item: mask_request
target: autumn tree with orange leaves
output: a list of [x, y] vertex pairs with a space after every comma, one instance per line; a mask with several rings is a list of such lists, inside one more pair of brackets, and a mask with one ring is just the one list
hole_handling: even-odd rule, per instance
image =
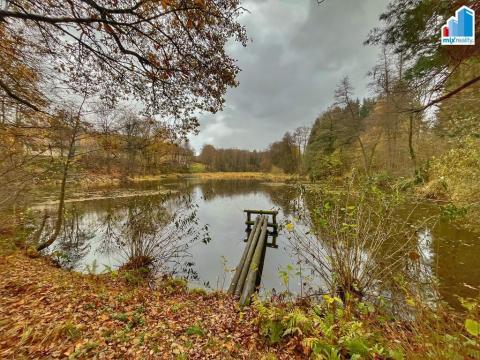
[[[74, 150], [79, 136], [93, 129], [92, 102], [100, 104], [105, 111], [127, 104], [139, 114], [159, 122], [166, 122], [176, 138], [198, 129], [197, 115], [202, 112], [216, 112], [222, 109], [227, 88], [236, 86], [239, 69], [234, 60], [225, 52], [225, 44], [231, 39], [246, 45], [246, 32], [237, 20], [244, 10], [237, 0], [22, 0], [5, 0], [0, 3], [0, 134], [2, 142], [0, 171], [9, 175], [8, 183], [18, 191], [21, 187], [23, 178], [30, 181], [39, 177], [30, 173], [32, 161], [46, 154], [27, 154], [25, 150], [39, 141], [48, 150], [60, 143], [58, 130], [72, 135], [67, 138], [68, 149], [62, 159], [59, 174], [61, 178], [60, 202], [63, 202], [69, 169], [76, 155]], [[59, 207], [56, 229], [60, 226], [63, 208]]]
[[[157, 114], [175, 120], [179, 131], [191, 131], [199, 125], [195, 115], [199, 111], [215, 112], [222, 109], [224, 95], [227, 88], [238, 84], [235, 78], [239, 70], [233, 59], [224, 50], [227, 41], [232, 38], [246, 45], [246, 35], [244, 29], [236, 20], [243, 11], [238, 0], [134, 0], [83, 0], [49, 0], [45, 1], [21, 0], [9, 0], [0, 12], [0, 21], [8, 37], [17, 34], [16, 42], [24, 42], [27, 50], [42, 55], [41, 71], [49, 75], [42, 78], [46, 82], [68, 82], [77, 92], [91, 91], [104, 101], [113, 105], [122, 100], [133, 100], [142, 104], [144, 112], [153, 115]], [[33, 109], [46, 109], [35, 102], [20, 89], [3, 80], [8, 76], [3, 67], [0, 71], [0, 88], [9, 97]]]

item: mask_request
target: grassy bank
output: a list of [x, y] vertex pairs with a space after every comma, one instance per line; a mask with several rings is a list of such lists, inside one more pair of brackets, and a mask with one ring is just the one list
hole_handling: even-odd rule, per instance
[[197, 173], [190, 173], [170, 174], [150, 176], [136, 176], [130, 179], [132, 181], [152, 181], [166, 179], [182, 179], [191, 178], [203, 180], [256, 180], [270, 182], [291, 182], [301, 180], [304, 178], [298, 175], [280, 174], [253, 172], [199, 172]]
[[190, 173], [175, 173], [151, 175], [139, 175], [127, 177], [113, 174], [89, 174], [85, 176], [72, 177], [72, 183], [83, 188], [117, 186], [123, 183], [128, 182], [157, 181], [172, 179], [185, 179], [190, 178], [204, 180], [255, 180], [269, 182], [294, 182], [306, 180], [306, 177], [298, 175], [283, 174], [255, 172], [194, 172]]
[[[234, 300], [223, 293], [216, 292], [209, 294], [199, 290], [188, 290], [183, 281], [165, 278], [156, 282], [153, 289], [132, 272], [114, 272], [104, 275], [84, 275], [55, 268], [49, 260], [39, 257], [31, 258], [18, 251], [8, 256], [0, 256], [0, 357], [7, 359], [65, 358], [192, 359], [402, 359], [479, 359], [477, 324], [472, 318], [466, 330], [464, 326], [465, 317], [445, 312], [440, 307], [434, 312], [411, 300], [418, 317], [418, 321], [399, 321], [385, 315], [370, 305], [358, 302], [345, 306], [340, 299], [327, 296], [319, 303], [265, 303], [257, 301], [254, 305], [241, 311]], [[478, 305], [472, 303], [468, 318], [478, 315]]]

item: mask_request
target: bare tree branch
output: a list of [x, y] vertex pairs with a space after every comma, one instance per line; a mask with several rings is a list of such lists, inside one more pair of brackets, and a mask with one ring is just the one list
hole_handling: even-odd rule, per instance
[[41, 111], [39, 108], [15, 93], [15, 92], [8, 87], [5, 83], [0, 80], [0, 88], [2, 88], [9, 97], [26, 106], [33, 110], [40, 112]]
[[425, 105], [419, 108], [415, 109], [414, 109], [410, 112], [418, 113], [423, 111], [434, 105], [439, 103], [455, 95], [476, 83], [480, 80], [480, 76], [477, 76], [454, 90], [442, 96], [431, 101]]

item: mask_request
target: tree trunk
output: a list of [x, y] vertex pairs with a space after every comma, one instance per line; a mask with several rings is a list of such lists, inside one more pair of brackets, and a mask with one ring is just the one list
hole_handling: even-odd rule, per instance
[[48, 214], [46, 210], [44, 213], [44, 215], [42, 221], [39, 228], [36, 230], [32, 236], [32, 241], [34, 244], [39, 242], [44, 228], [47, 220], [48, 218]]
[[416, 160], [416, 155], [415, 150], [413, 144], [413, 128], [414, 116], [416, 116], [412, 113], [411, 115], [410, 113], [409, 126], [408, 140], [409, 146], [410, 158], [411, 158], [414, 168], [414, 172], [415, 174], [417, 169]]
[[369, 171], [371, 170], [373, 161], [375, 154], [376, 149], [380, 141], [382, 134], [380, 134], [378, 138], [376, 143], [373, 146], [370, 152], [370, 158], [368, 160], [368, 167]]
[[78, 116], [73, 130], [73, 132], [69, 144], [69, 149], [68, 153], [67, 158], [64, 165], [63, 172], [62, 181], [60, 191], [59, 203], [57, 211], [57, 217], [54, 230], [47, 240], [37, 246], [37, 251], [43, 250], [53, 244], [57, 238], [60, 233], [64, 218], [64, 207], [65, 201], [66, 183], [68, 175], [68, 172], [71, 161], [74, 156], [75, 152], [75, 145], [77, 134], [79, 127], [80, 123], [80, 119]]
[[362, 140], [361, 140], [360, 136], [357, 136], [357, 139], [360, 145], [364, 161], [364, 165], [366, 174], [368, 177], [370, 172], [369, 165], [368, 156]]

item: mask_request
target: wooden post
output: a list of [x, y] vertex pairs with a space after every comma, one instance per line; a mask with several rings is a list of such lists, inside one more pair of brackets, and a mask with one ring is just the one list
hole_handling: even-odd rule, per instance
[[267, 236], [267, 221], [263, 221], [261, 232], [250, 264], [248, 267], [248, 275], [245, 281], [241, 295], [240, 300], [240, 305], [242, 306], [246, 305], [254, 291], [256, 286], [257, 278], [263, 255]]
[[242, 266], [242, 269], [237, 284], [234, 295], [238, 297], [242, 294], [242, 291], [244, 287], [245, 279], [247, 278], [248, 270], [249, 268], [259, 240], [260, 233], [265, 223], [266, 227], [266, 218], [262, 215], [260, 218], [259, 223], [256, 228], [252, 239], [251, 246], [250, 246], [245, 260]]
[[[278, 237], [278, 233], [274, 231], [272, 232], [268, 232], [267, 234], [267, 238], [266, 247], [275, 248], [275, 249], [279, 247], [278, 246], [276, 243], [277, 237]], [[270, 237], [271, 235], [272, 240], [269, 244], [268, 240], [268, 237]]]
[[253, 221], [252, 221], [250, 216], [251, 214], [270, 215], [272, 216], [272, 222], [268, 222], [268, 226], [273, 228], [275, 232], [279, 229], [278, 228], [277, 219], [278, 211], [272, 210], [244, 210], [245, 213], [247, 213], [247, 218], [246, 222], [245, 222], [247, 226], [253, 225]]
[[251, 214], [249, 211], [247, 214], [247, 222], [246, 220], [247, 227], [246, 231], [248, 232], [251, 231], [251, 225], [253, 225], [253, 222], [251, 220]]
[[236, 271], [229, 288], [228, 293], [233, 295], [235, 291], [240, 275], [243, 266], [248, 252], [251, 245], [252, 241], [256, 228], [258, 225], [260, 218], [261, 217], [256, 217], [254, 227], [249, 236], [241, 259], [236, 269]]

